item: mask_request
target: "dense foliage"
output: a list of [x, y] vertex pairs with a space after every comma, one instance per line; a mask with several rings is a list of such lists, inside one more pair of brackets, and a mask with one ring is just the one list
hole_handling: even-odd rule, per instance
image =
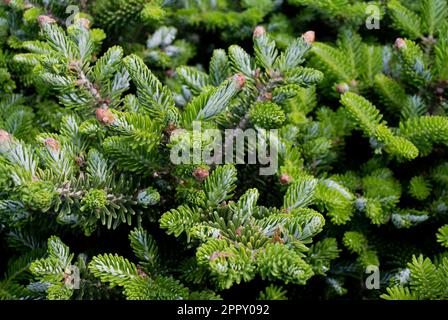
[[[337, 0], [89, 0], [4, 0], [0, 2], [0, 252], [0, 299], [223, 299], [230, 297], [261, 299], [448, 299], [448, 0], [401, 0], [379, 1]], [[277, 147], [278, 171], [272, 175], [259, 175], [266, 163], [231, 163], [172, 161], [173, 149], [196, 149], [216, 160], [213, 136], [194, 134], [198, 122], [206, 129], [231, 132], [232, 139], [250, 128], [259, 134], [274, 129], [277, 135], [263, 140], [263, 147]], [[249, 152], [255, 146], [249, 141], [240, 147]]]

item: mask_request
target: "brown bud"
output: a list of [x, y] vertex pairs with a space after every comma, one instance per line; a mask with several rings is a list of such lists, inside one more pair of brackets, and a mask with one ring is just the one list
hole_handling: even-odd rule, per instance
[[266, 31], [264, 27], [262, 26], [257, 26], [254, 31], [253, 33], [253, 37], [260, 37], [266, 34]]
[[167, 127], [164, 130], [165, 135], [170, 138], [172, 137], [176, 137], [176, 136], [181, 134], [182, 133], [186, 131], [184, 129], [180, 129], [175, 126], [175, 124], [171, 123], [169, 123]]
[[439, 96], [443, 96], [445, 92], [445, 89], [442, 87], [437, 87], [436, 90], [436, 94]]
[[108, 106], [111, 104], [111, 100], [108, 96], [107, 98], [103, 99], [103, 103]]
[[197, 181], [202, 182], [206, 180], [208, 178], [209, 174], [209, 170], [208, 170], [204, 168], [198, 168], [193, 171], [193, 175]]
[[315, 32], [313, 31], [309, 31], [305, 32], [302, 36], [302, 37], [306, 43], [307, 43], [311, 44], [315, 42]]
[[11, 136], [7, 131], [0, 129], [0, 145], [3, 144], [4, 144], [10, 141], [11, 140]]
[[221, 252], [217, 252], [219, 251], [215, 252], [210, 256], [210, 261], [213, 261], [221, 257], [227, 258], [228, 257], [232, 256], [232, 254], [231, 253]]
[[220, 253], [218, 252], [214, 252], [210, 257], [210, 261], [213, 261], [217, 259], [220, 255]]
[[88, 81], [85, 79], [79, 79], [76, 81], [76, 85], [78, 86], [82, 86], [85, 85]]
[[44, 141], [45, 145], [50, 149], [55, 152], [60, 150], [60, 143], [56, 140], [53, 138], [46, 138]]
[[350, 86], [349, 88], [348, 84], [344, 83], [339, 83], [341, 84], [336, 85], [336, 89], [338, 93], [343, 94], [349, 91], [350, 90]]
[[137, 266], [137, 274], [142, 278], [147, 278], [148, 276], [149, 275], [145, 272], [143, 270], [141, 266]]
[[245, 85], [246, 81], [246, 77], [242, 74], [238, 74], [234, 76], [234, 80], [236, 81], [238, 89], [242, 89]]
[[270, 92], [265, 92], [262, 96], [263, 100], [267, 101], [271, 101], [273, 97], [273, 94]]
[[41, 27], [45, 26], [47, 24], [51, 24], [56, 23], [56, 20], [50, 17], [51, 16], [44, 15], [40, 15], [38, 18], [38, 22]]
[[284, 242], [284, 241], [281, 236], [282, 234], [281, 229], [279, 228], [277, 228], [274, 233], [274, 234], [273, 238], [271, 242], [274, 243], [279, 243], [283, 244]]
[[437, 38], [436, 40], [433, 36], [429, 36], [427, 37], [423, 37], [422, 39], [422, 43], [426, 45], [433, 45], [437, 43]]
[[66, 270], [63, 275], [63, 279], [64, 283], [69, 285], [70, 284], [71, 284], [73, 280], [72, 275], [67, 269]]
[[83, 26], [84, 28], [88, 29], [90, 28], [90, 24], [91, 24], [89, 20], [85, 18], [80, 18], [76, 20], [78, 21], [77, 22]]
[[244, 226], [241, 226], [237, 228], [236, 231], [235, 231], [238, 236], [241, 236], [242, 235], [243, 227]]
[[269, 73], [270, 77], [274, 79], [279, 80], [282, 78], [282, 72], [281, 72], [278, 70], [270, 70]]
[[80, 62], [75, 60], [74, 61], [70, 61], [68, 65], [69, 70], [76, 71], [78, 71], [80, 68]]
[[104, 124], [109, 125], [113, 124], [115, 121], [115, 115], [108, 109], [107, 109], [100, 108], [96, 109], [96, 117], [98, 121]]
[[280, 184], [285, 185], [287, 185], [291, 183], [292, 179], [292, 177], [286, 174], [282, 174], [280, 177], [279, 182], [280, 180]]
[[75, 161], [79, 167], [83, 167], [84, 166], [86, 162], [83, 156], [76, 156], [75, 159]]
[[399, 49], [406, 48], [407, 45], [406, 44], [405, 40], [401, 38], [397, 38], [395, 42], [395, 48]]
[[168, 69], [166, 72], [166, 76], [170, 78], [173, 78], [175, 74], [175, 70], [171, 69]]

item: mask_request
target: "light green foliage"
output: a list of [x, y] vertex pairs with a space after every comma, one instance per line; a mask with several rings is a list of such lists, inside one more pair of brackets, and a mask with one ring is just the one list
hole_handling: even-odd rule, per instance
[[137, 88], [137, 95], [139, 102], [143, 108], [164, 120], [169, 121], [169, 113], [170, 107], [174, 107], [174, 102], [170, 92], [160, 82], [145, 65], [139, 57], [135, 56], [128, 56], [122, 61], [128, 71]]
[[337, 47], [326, 43], [318, 42], [313, 43], [312, 48], [313, 57], [312, 64], [325, 70], [326, 81], [334, 84], [337, 91], [341, 93], [348, 91], [358, 92], [370, 87], [373, 85], [375, 77], [382, 72], [384, 63], [383, 58], [384, 49], [380, 46], [372, 44], [363, 43], [362, 39], [356, 32], [348, 28], [341, 31], [340, 35], [337, 41]]
[[251, 109], [249, 115], [250, 120], [258, 127], [268, 129], [275, 129], [280, 127], [285, 121], [286, 117], [284, 111], [277, 105], [273, 103], [256, 103]]
[[[13, 258], [9, 261], [7, 269], [0, 283], [0, 300], [16, 300], [24, 297], [31, 298], [35, 298], [39, 296], [37, 293], [32, 290], [34, 286], [30, 285], [24, 284], [24, 280], [28, 280], [30, 276], [30, 267], [34, 261], [43, 257], [46, 251], [37, 245], [36, 247], [21, 255]], [[44, 292], [49, 285], [38, 283], [37, 286], [43, 287]]]
[[286, 295], [286, 291], [284, 290], [280, 287], [273, 285], [271, 285], [259, 294], [259, 300], [266, 300], [264, 301], [270, 300], [268, 301], [277, 300], [287, 300]]
[[21, 195], [23, 200], [25, 204], [37, 210], [47, 211], [51, 208], [54, 203], [57, 194], [54, 187], [51, 183], [39, 182], [32, 182], [24, 188]]
[[157, 265], [159, 257], [157, 245], [151, 236], [142, 228], [137, 228], [130, 232], [129, 237], [132, 249], [142, 265], [149, 269]]
[[448, 5], [446, 0], [426, 0], [418, 1], [420, 8], [418, 8], [421, 14], [420, 16], [411, 8], [406, 7], [403, 1], [393, 0], [388, 3], [388, 9], [391, 10], [394, 25], [398, 30], [402, 31], [404, 36], [408, 36], [413, 39], [421, 37], [424, 35], [434, 36], [439, 29], [441, 25], [445, 20], [448, 14]]
[[129, 236], [132, 248], [135, 254], [140, 261], [138, 265], [121, 256], [109, 254], [95, 256], [89, 264], [88, 268], [93, 275], [113, 287], [118, 286], [123, 288], [122, 292], [127, 300], [171, 300], [186, 299], [190, 297], [190, 293], [192, 299], [198, 298], [209, 299], [220, 299], [215, 293], [206, 291], [200, 292], [191, 292], [179, 281], [170, 276], [161, 275], [158, 270], [163, 270], [159, 264], [159, 255], [157, 245], [149, 234], [143, 228], [137, 228], [132, 231]]
[[93, 13], [96, 17], [97, 21], [100, 26], [108, 29], [113, 32], [123, 30], [123, 28], [134, 27], [143, 21], [159, 20], [162, 19], [165, 13], [162, 7], [162, 1], [134, 0], [129, 1], [121, 0], [108, 1], [100, 0], [95, 2], [92, 9]]
[[448, 67], [443, 62], [448, 56], [448, 36], [446, 36], [448, 28], [448, 24], [445, 23], [441, 28], [440, 36], [434, 48], [435, 56], [435, 64], [434, 62], [433, 72], [439, 80], [443, 80], [447, 78], [448, 74]]
[[401, 209], [396, 212], [392, 214], [392, 221], [395, 226], [400, 229], [405, 228], [409, 229], [423, 223], [429, 219], [428, 212], [411, 209]]
[[[291, 251], [281, 244], [272, 244], [267, 246], [265, 250], [261, 252], [257, 258], [257, 262], [259, 266], [262, 279], [275, 279], [280, 278], [284, 280], [287, 285], [290, 282], [297, 284], [305, 284], [306, 282], [313, 274], [311, 267], [305, 262], [302, 259], [299, 255]], [[276, 259], [280, 262], [275, 262]]]
[[71, 277], [75, 271], [72, 261], [75, 255], [69, 253], [69, 249], [59, 238], [54, 236], [48, 240], [48, 257], [46, 258], [34, 261], [30, 266], [30, 270], [38, 281], [47, 287], [47, 298], [51, 300], [68, 300], [72, 295], [75, 288]]
[[296, 208], [303, 208], [308, 206], [314, 199], [314, 194], [317, 183], [317, 181], [310, 177], [303, 177], [303, 178], [295, 182], [289, 187], [285, 196], [284, 203], [284, 207], [289, 211], [290, 211]]
[[355, 196], [346, 188], [342, 185], [330, 179], [328, 179], [320, 182], [317, 186], [316, 191], [317, 197], [319, 204], [328, 210], [327, 216], [331, 217], [332, 222], [339, 225], [344, 224], [351, 220], [354, 210], [354, 205]]
[[217, 168], [212, 174], [206, 181], [204, 186], [204, 190], [206, 194], [209, 206], [216, 207], [225, 200], [226, 200], [232, 197], [232, 191], [236, 188], [235, 184], [237, 179], [237, 173], [234, 167], [230, 165], [225, 166]]
[[137, 197], [137, 200], [139, 204], [145, 207], [156, 205], [160, 200], [160, 196], [159, 192], [155, 189], [151, 187], [140, 192]]
[[399, 0], [393, 0], [388, 3], [388, 9], [391, 10], [394, 23], [395, 27], [403, 32], [407, 35], [412, 38], [417, 38], [422, 36], [421, 26], [422, 22], [418, 15], [413, 12], [401, 4]]
[[325, 275], [331, 268], [331, 261], [339, 257], [340, 250], [338, 247], [337, 242], [335, 238], [327, 238], [323, 240], [318, 242], [317, 242], [311, 246], [309, 255], [308, 256], [312, 266], [315, 274]]
[[397, 180], [392, 176], [392, 172], [387, 169], [377, 169], [369, 175], [363, 178], [362, 182], [363, 194], [365, 198], [363, 200], [365, 208], [359, 208], [365, 211], [367, 217], [371, 219], [373, 224], [384, 224], [388, 222], [391, 216], [390, 210], [395, 207], [398, 203], [402, 193], [401, 186]]
[[424, 53], [421, 47], [414, 41], [405, 39], [406, 40], [396, 40], [404, 42], [398, 47], [398, 52], [399, 58], [403, 66], [403, 74], [408, 77], [407, 82], [416, 88], [419, 88], [419, 86], [426, 85], [431, 81], [432, 76], [427, 63], [427, 58]]
[[442, 246], [447, 247], [448, 247], [448, 226], [444, 226], [440, 228], [438, 233], [437, 236], [437, 240]]
[[[10, 172], [10, 178], [16, 187], [22, 203], [30, 209], [39, 212], [47, 212], [53, 209], [58, 211], [57, 220], [63, 224], [71, 224], [81, 228], [88, 234], [95, 229], [98, 221], [110, 228], [121, 223], [131, 223], [135, 211], [130, 208], [138, 202], [133, 196], [123, 196], [133, 185], [123, 180], [123, 177], [113, 175], [107, 165], [107, 161], [102, 153], [93, 148], [87, 153], [87, 141], [79, 134], [79, 120], [72, 115], [64, 118], [60, 135], [43, 135], [38, 138], [42, 143], [38, 151], [29, 147], [22, 141], [13, 139], [0, 149], [2, 157], [7, 168], [15, 168], [15, 171]], [[65, 179], [83, 171], [85, 164], [86, 174], [69, 185]]]
[[[307, 249], [305, 245], [311, 241], [312, 237], [322, 230], [324, 223], [324, 219], [319, 213], [306, 208], [313, 199], [308, 195], [312, 190], [306, 185], [316, 183], [305, 178], [302, 183], [290, 187], [285, 197], [284, 208], [292, 213], [283, 214], [274, 209], [270, 217], [262, 213], [269, 209], [257, 206], [258, 193], [256, 189], [249, 190], [236, 202], [216, 209], [210, 208], [192, 208], [180, 207], [164, 214], [160, 221], [161, 227], [177, 236], [185, 232], [189, 237], [199, 239], [202, 243], [198, 249], [196, 254], [199, 264], [208, 268], [218, 287], [227, 288], [234, 284], [243, 281], [251, 281], [257, 272], [264, 279], [280, 279], [287, 283], [304, 284], [313, 275], [312, 266], [304, 260]], [[234, 170], [233, 166], [226, 166], [213, 172], [206, 182], [205, 189], [217, 189], [212, 187], [231, 175]], [[324, 251], [328, 248], [322, 248], [321, 258], [309, 260], [312, 265], [325, 265], [338, 256], [330, 253], [326, 257]], [[216, 205], [226, 199], [224, 195], [217, 197], [212, 193], [208, 192], [209, 204]], [[234, 187], [234, 181], [224, 184], [231, 191]]]
[[92, 211], [96, 210], [100, 210], [106, 207], [107, 203], [107, 196], [104, 190], [92, 189], [94, 190], [89, 191], [89, 193], [84, 196], [81, 202], [82, 208], [81, 206], [81, 211], [92, 210]]
[[368, 136], [377, 140], [379, 144], [383, 144], [384, 146], [378, 148], [377, 151], [384, 147], [386, 152], [390, 153], [395, 156], [400, 160], [412, 160], [418, 156], [419, 152], [416, 146], [408, 140], [402, 137], [396, 136], [393, 133], [386, 125], [378, 109], [367, 100], [361, 96], [351, 93], [347, 93], [342, 96], [341, 102], [347, 109], [351, 118], [355, 121], [362, 131]]
[[431, 189], [429, 183], [424, 179], [426, 178], [419, 176], [415, 176], [417, 177], [412, 178], [410, 182], [409, 191], [410, 194], [415, 198], [419, 200], [425, 200], [430, 195], [431, 191]]
[[189, 43], [182, 39], [176, 39], [178, 30], [173, 27], [162, 26], [149, 36], [146, 45], [146, 49], [141, 54], [145, 62], [149, 63], [152, 66], [156, 66], [164, 68], [175, 68], [180, 65], [186, 64], [193, 55], [194, 53], [194, 47]]
[[387, 293], [381, 297], [388, 300], [412, 300], [447, 299], [447, 286], [448, 276], [447, 272], [448, 268], [448, 260], [445, 256], [438, 264], [434, 264], [431, 260], [421, 255], [417, 257], [413, 255], [412, 262], [408, 263], [408, 278], [405, 284], [403, 285], [392, 286], [387, 289]]
[[[307, 0], [241, 0], [19, 1], [0, 2], [0, 246], [2, 250], [0, 299], [117, 300], [214, 300], [223, 297], [262, 299], [447, 299], [448, 195], [447, 129], [448, 94], [448, 4], [446, 0], [393, 0], [389, 1]], [[366, 270], [381, 266], [381, 290], [365, 290]], [[65, 10], [70, 3], [79, 6], [81, 13], [70, 16]], [[233, 150], [222, 150], [222, 144], [234, 138]], [[260, 173], [271, 163], [275, 172], [266, 176]], [[224, 158], [221, 151], [234, 151], [232, 162]], [[380, 29], [369, 29], [369, 24], [379, 17]], [[130, 243], [128, 250], [121, 243], [127, 236]], [[258, 141], [248, 138], [240, 139], [252, 132]]]
[[[35, 40], [24, 43], [23, 47], [31, 52], [16, 55], [14, 59], [19, 63], [32, 66], [38, 75], [40, 81], [46, 84], [52, 89], [59, 94], [59, 100], [64, 106], [78, 110], [85, 114], [93, 113], [95, 108], [116, 104], [114, 99], [128, 88], [128, 75], [120, 71], [122, 52], [121, 48], [113, 47], [99, 60], [95, 66], [90, 66], [98, 45], [95, 38], [95, 30], [89, 30], [79, 21], [68, 29], [67, 33], [60, 27], [49, 22], [45, 24], [42, 31], [46, 42]], [[101, 86], [102, 90], [98, 91], [97, 86]]]
[[294, 5], [299, 5], [309, 7], [316, 11], [320, 14], [325, 18], [330, 19], [349, 24], [355, 26], [360, 26], [364, 22], [365, 18], [365, 14], [369, 5], [377, 5], [378, 7], [378, 2], [374, 1], [368, 2], [359, 1], [337, 0], [324, 0], [320, 1], [306, 0], [288, 0], [288, 2]]
[[95, 277], [100, 277], [101, 281], [106, 282], [110, 282], [110, 286], [122, 286], [130, 282], [138, 277], [137, 266], [125, 258], [110, 254], [105, 254], [94, 257], [89, 265], [89, 268]]
[[423, 155], [428, 155], [437, 144], [446, 145], [447, 143], [445, 131], [446, 133], [448, 129], [448, 123], [446, 117], [436, 116], [423, 116], [410, 119], [405, 122], [400, 123], [400, 133], [415, 144]]
[[34, 115], [32, 111], [29, 107], [21, 105], [25, 102], [22, 97], [18, 95], [5, 95], [0, 101], [0, 125], [4, 130], [18, 138], [27, 140], [35, 133], [35, 129], [33, 126]]
[[343, 242], [346, 248], [350, 251], [358, 255], [358, 262], [365, 268], [372, 266], [379, 266], [379, 261], [376, 252], [370, 248], [367, 240], [364, 235], [358, 232], [350, 231], [345, 233], [343, 238]]

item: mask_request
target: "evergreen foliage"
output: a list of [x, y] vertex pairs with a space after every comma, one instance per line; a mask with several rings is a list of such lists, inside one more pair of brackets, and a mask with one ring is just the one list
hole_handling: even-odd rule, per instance
[[[0, 244], [2, 248], [0, 300], [43, 299], [215, 300], [239, 297], [266, 300], [304, 299], [369, 299], [410, 300], [448, 299], [448, 64], [448, 0], [389, 1], [307, 0], [225, 0], [37, 1], [13, 0], [0, 2]], [[235, 146], [236, 156], [230, 164], [216, 148], [219, 142], [244, 136], [246, 131], [263, 138], [257, 145], [249, 137]], [[259, 175], [268, 163], [250, 160], [250, 154], [259, 146], [272, 151], [265, 156], [272, 161], [278, 151], [278, 169], [273, 175]], [[366, 285], [366, 269], [381, 272], [381, 289], [371, 291]], [[379, 30], [368, 29], [364, 22], [378, 8]], [[200, 150], [201, 160], [184, 150]], [[208, 133], [196, 135], [198, 122]], [[78, 7], [79, 11], [66, 10], [70, 4]]]

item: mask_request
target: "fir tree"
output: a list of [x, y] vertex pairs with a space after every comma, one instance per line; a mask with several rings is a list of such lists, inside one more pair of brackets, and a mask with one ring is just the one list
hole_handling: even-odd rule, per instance
[[[253, 299], [348, 298], [403, 300], [448, 299], [448, 195], [447, 190], [448, 102], [448, 4], [446, 0], [393, 0], [386, 3], [338, 0], [312, 1], [136, 1], [73, 2], [82, 10], [67, 23], [66, 1], [4, 1], [0, 6], [0, 238], [7, 262], [0, 283], [0, 299], [128, 299], [132, 300], [221, 299], [250, 283]], [[267, 130], [278, 130], [275, 139], [261, 141], [264, 147], [278, 146], [278, 172], [266, 177], [257, 173], [266, 163], [222, 163], [214, 149], [217, 143], [212, 135], [195, 136], [196, 123], [223, 136], [226, 129], [233, 139], [248, 129], [259, 134]], [[374, 4], [380, 9], [381, 30], [369, 31], [364, 26], [368, 8]], [[365, 271], [373, 267], [381, 271], [381, 289], [369, 290], [365, 285]], [[198, 149], [207, 159], [174, 162], [173, 151]], [[246, 154], [258, 147], [249, 140], [240, 146]], [[331, 32], [307, 27], [317, 24], [331, 27]]]

